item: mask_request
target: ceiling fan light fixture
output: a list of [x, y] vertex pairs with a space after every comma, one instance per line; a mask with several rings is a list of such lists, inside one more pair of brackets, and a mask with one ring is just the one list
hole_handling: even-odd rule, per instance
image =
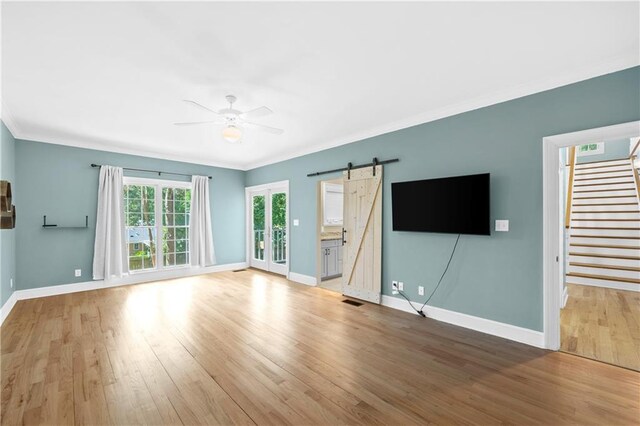
[[232, 143], [236, 143], [239, 142], [242, 136], [242, 132], [241, 131], [237, 126], [233, 125], [228, 125], [223, 129], [222, 134], [223, 138], [228, 142]]

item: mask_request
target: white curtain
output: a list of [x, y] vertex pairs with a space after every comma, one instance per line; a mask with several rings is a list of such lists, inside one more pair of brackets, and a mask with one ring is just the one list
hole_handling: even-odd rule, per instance
[[209, 266], [215, 264], [215, 257], [211, 221], [209, 194], [209, 181], [208, 177], [202, 176], [192, 176], [191, 208], [190, 219], [189, 242], [191, 265], [200, 267]]
[[123, 202], [123, 171], [121, 167], [101, 166], [99, 179], [98, 200], [93, 268], [93, 280], [105, 279], [107, 280], [113, 277], [120, 277], [128, 271], [127, 259], [124, 240], [125, 228]]

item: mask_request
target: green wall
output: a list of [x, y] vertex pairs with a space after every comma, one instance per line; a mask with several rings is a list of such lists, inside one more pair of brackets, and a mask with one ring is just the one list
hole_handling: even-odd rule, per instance
[[[218, 264], [245, 262], [244, 185], [245, 172], [241, 171], [85, 149], [20, 140], [16, 142], [17, 192], [21, 197], [17, 230], [17, 269], [20, 280], [16, 288], [24, 289], [92, 280], [92, 268], [99, 169], [90, 167], [91, 163], [169, 171], [213, 176], [210, 186], [210, 194], [214, 242]], [[43, 215], [47, 215], [47, 222], [72, 225], [83, 223], [85, 215], [89, 215], [89, 229], [42, 229]], [[125, 176], [158, 177], [154, 174], [125, 172]], [[74, 277], [74, 269], [82, 269], [82, 277]], [[189, 179], [166, 175], [165, 179], [180, 180]]]
[[291, 271], [315, 277], [316, 181], [339, 176], [327, 175], [317, 178], [307, 178], [306, 173], [343, 166], [348, 162], [358, 163], [370, 162], [374, 155], [380, 159], [399, 158], [401, 162], [385, 166], [383, 192], [383, 293], [391, 296], [391, 280], [403, 281], [406, 293], [414, 301], [425, 301], [425, 296], [418, 296], [418, 286], [423, 284], [427, 295], [431, 293], [445, 265], [455, 240], [455, 235], [428, 233], [393, 232], [391, 228], [391, 182], [487, 172], [491, 172], [491, 220], [510, 219], [510, 232], [481, 236], [462, 236], [457, 251], [446, 278], [431, 302], [435, 306], [540, 331], [543, 327], [542, 236], [542, 137], [632, 121], [640, 119], [640, 66], [630, 69], [353, 143], [252, 170], [247, 173], [247, 186], [288, 179], [290, 183], [290, 219], [300, 219], [300, 226], [291, 228]]
[[[16, 229], [0, 230], [0, 306], [4, 305], [15, 289], [10, 287], [10, 280], [12, 277], [17, 284], [16, 269]], [[7, 180], [11, 182], [13, 193], [13, 204], [17, 205], [17, 195], [15, 189], [15, 146], [16, 142], [12, 135], [3, 122], [0, 125], [0, 180]], [[20, 212], [18, 206], [15, 211]]]

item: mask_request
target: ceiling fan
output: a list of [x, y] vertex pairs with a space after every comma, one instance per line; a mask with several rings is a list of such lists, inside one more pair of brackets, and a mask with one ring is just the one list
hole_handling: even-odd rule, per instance
[[234, 109], [233, 106], [237, 99], [234, 95], [227, 95], [225, 98], [229, 104], [229, 108], [224, 108], [216, 111], [192, 100], [183, 100], [186, 102], [215, 115], [214, 119], [209, 121], [183, 122], [173, 123], [178, 126], [184, 126], [208, 124], [224, 124], [225, 126], [222, 131], [222, 137], [227, 141], [231, 143], [235, 143], [240, 141], [242, 137], [242, 131], [245, 127], [258, 129], [273, 134], [278, 135], [282, 134], [284, 130], [249, 121], [250, 120], [272, 114], [272, 110], [265, 106], [244, 112]]

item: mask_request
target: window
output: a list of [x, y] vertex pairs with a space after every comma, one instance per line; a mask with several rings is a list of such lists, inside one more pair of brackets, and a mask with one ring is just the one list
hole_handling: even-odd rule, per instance
[[[126, 230], [126, 238], [129, 268], [131, 272], [163, 269], [172, 267], [189, 265], [189, 220], [191, 201], [191, 183], [135, 178], [124, 178], [124, 207]], [[161, 251], [157, 251], [157, 247], [161, 247]]]
[[602, 142], [600, 143], [596, 143], [581, 145], [577, 146], [577, 156], [586, 156], [593, 155], [604, 154], [604, 143]]

